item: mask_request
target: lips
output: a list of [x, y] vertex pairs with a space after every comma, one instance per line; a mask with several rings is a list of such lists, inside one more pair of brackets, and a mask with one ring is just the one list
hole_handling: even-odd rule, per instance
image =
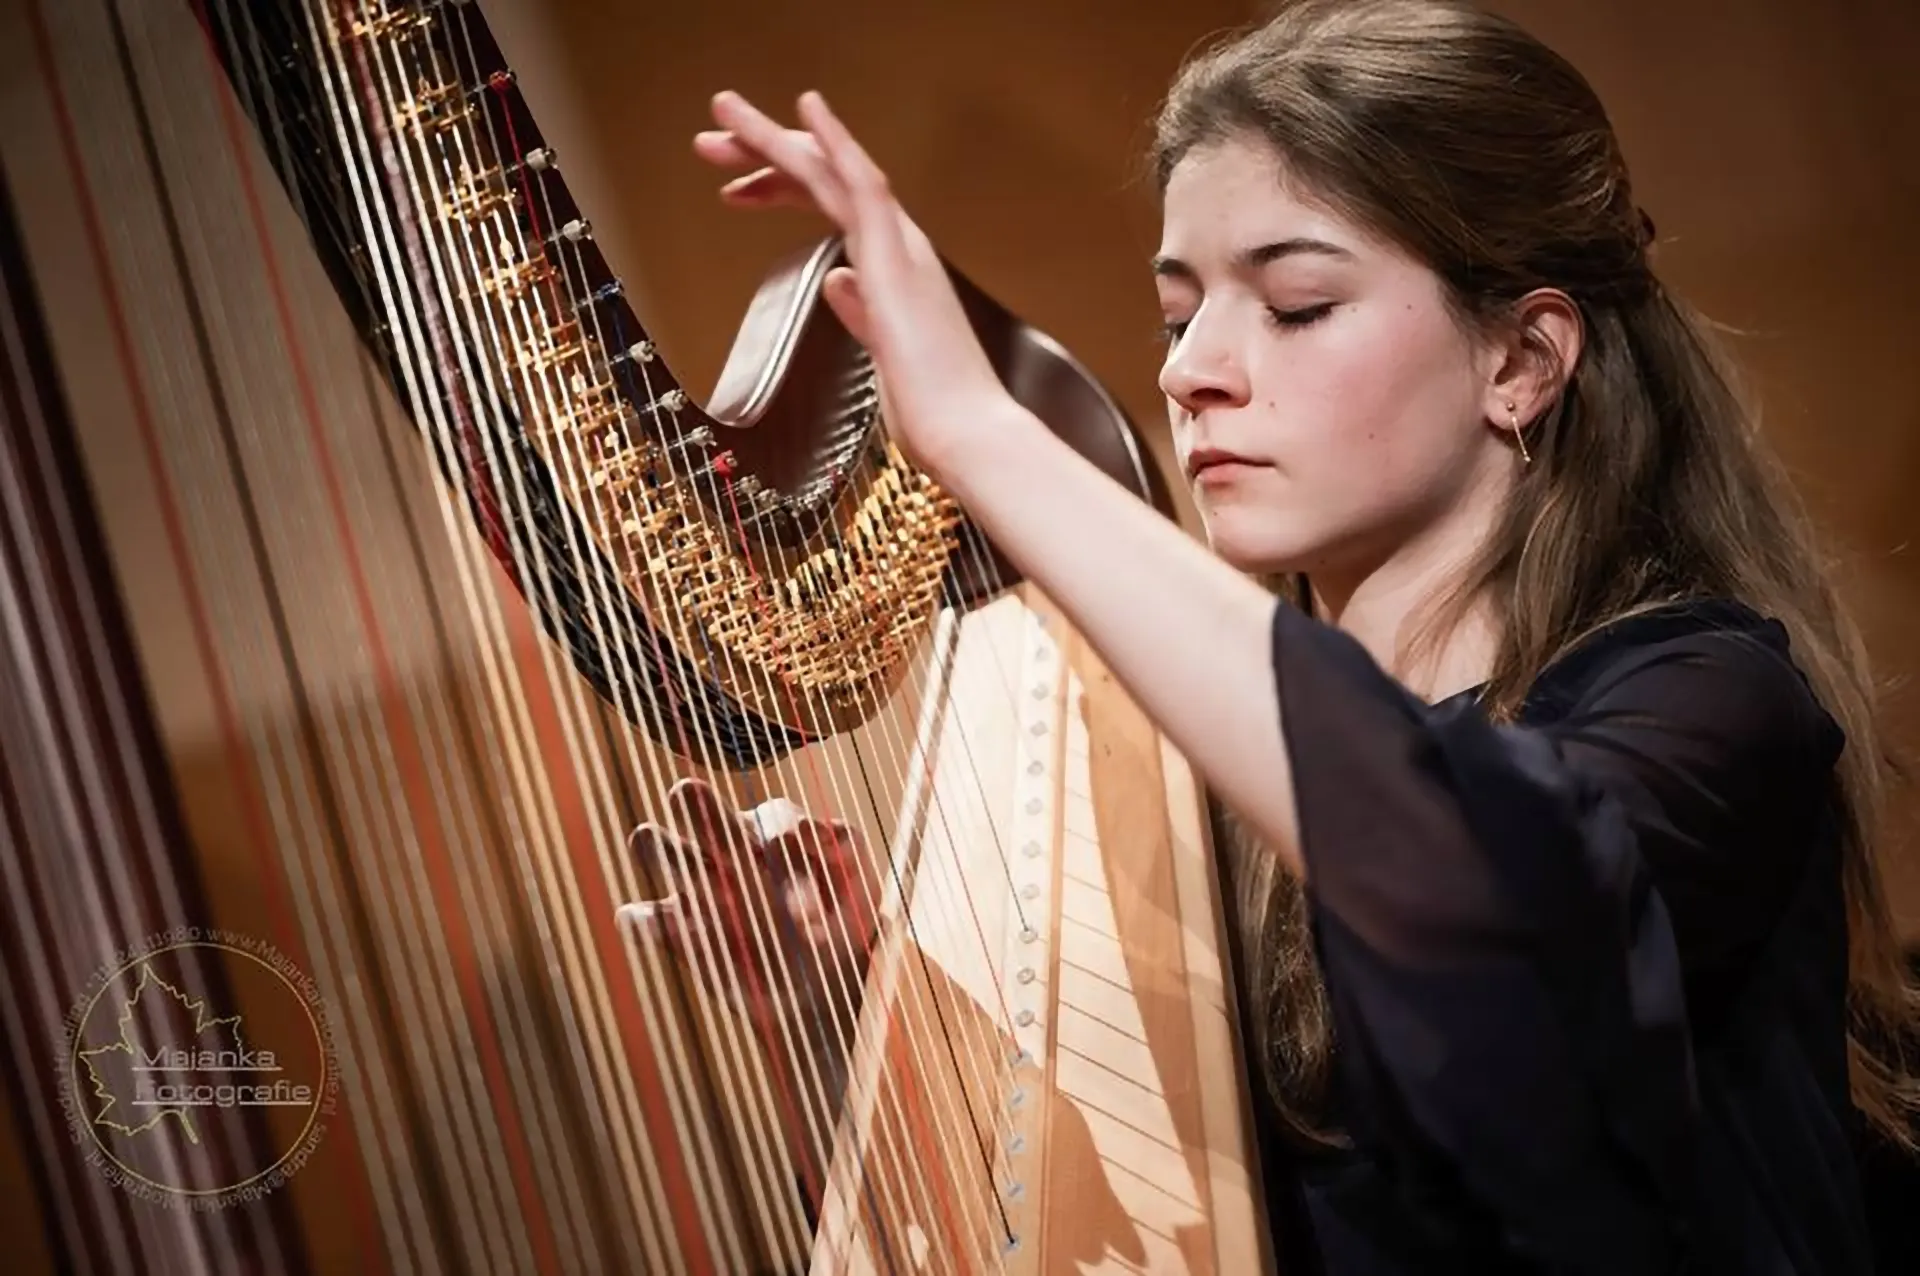
[[1261, 463], [1251, 458], [1221, 449], [1199, 448], [1188, 455], [1186, 462], [1186, 471], [1190, 481], [1200, 478], [1206, 471], [1222, 466], [1253, 466]]

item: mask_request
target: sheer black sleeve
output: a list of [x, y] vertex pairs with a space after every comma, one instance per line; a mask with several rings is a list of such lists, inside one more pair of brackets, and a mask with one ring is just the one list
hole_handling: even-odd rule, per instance
[[1410, 1195], [1474, 1217], [1514, 1249], [1567, 1271], [1669, 1272], [1683, 1251], [1699, 1188], [1692, 1151], [1698, 1124], [1688, 1006], [1737, 980], [1796, 879], [1828, 789], [1838, 735], [1790, 661], [1780, 628], [1746, 613], [1747, 623], [1631, 622], [1545, 680], [1521, 725], [1494, 725], [1466, 699], [1430, 707], [1405, 692], [1353, 640], [1283, 604], [1274, 621], [1274, 652], [1318, 947], [1335, 1019], [1340, 1111], [1355, 1139]]

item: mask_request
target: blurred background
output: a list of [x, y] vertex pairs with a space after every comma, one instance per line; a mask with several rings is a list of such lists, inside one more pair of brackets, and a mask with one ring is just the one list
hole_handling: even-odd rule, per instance
[[[887, 171], [903, 201], [955, 265], [1022, 317], [1061, 340], [1121, 399], [1165, 463], [1170, 455], [1157, 377], [1159, 317], [1147, 265], [1158, 238], [1157, 206], [1141, 165], [1157, 100], [1183, 56], [1216, 31], [1257, 20], [1266, 6], [1246, 0], [1188, 0], [1175, 4], [1082, 0], [817, 0], [804, 6], [766, 0], [641, 5], [603, 0], [489, 0], [485, 8], [546, 131], [608, 255], [685, 384], [711, 387], [756, 284], [779, 256], [824, 232], [824, 223], [796, 212], [743, 213], [718, 205], [716, 177], [689, 150], [713, 92], [729, 86], [788, 119], [800, 91], [821, 89]], [[1724, 325], [1763, 411], [1764, 428], [1829, 533], [1837, 569], [1866, 629], [1888, 692], [1889, 725], [1908, 756], [1920, 753], [1920, 700], [1909, 685], [1920, 667], [1920, 247], [1920, 4], [1912, 0], [1496, 0], [1490, 7], [1516, 18], [1565, 54], [1594, 82], [1621, 134], [1641, 203], [1658, 222], [1657, 266], [1667, 283]], [[1920, 804], [1902, 793], [1887, 854], [1904, 935], [1920, 943]], [[1198, 527], [1175, 481], [1187, 525]]]

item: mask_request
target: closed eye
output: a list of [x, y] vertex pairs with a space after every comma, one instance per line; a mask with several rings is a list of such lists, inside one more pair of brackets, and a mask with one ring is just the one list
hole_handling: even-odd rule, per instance
[[[1304, 328], [1324, 318], [1334, 310], [1337, 303], [1325, 302], [1311, 306], [1292, 310], [1273, 307], [1267, 307], [1269, 321], [1279, 327], [1293, 329]], [[1166, 320], [1160, 326], [1160, 334], [1162, 341], [1168, 344], [1177, 344], [1186, 332], [1191, 320]]]
[[1334, 302], [1325, 302], [1308, 307], [1292, 310], [1269, 307], [1268, 312], [1271, 321], [1280, 326], [1290, 328], [1301, 328], [1306, 327], [1330, 314], [1335, 307]]

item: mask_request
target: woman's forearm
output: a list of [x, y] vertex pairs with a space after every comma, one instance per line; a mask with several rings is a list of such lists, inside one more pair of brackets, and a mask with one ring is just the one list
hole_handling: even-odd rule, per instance
[[1271, 659], [1271, 624], [1276, 598], [1219, 559], [1174, 524], [1092, 466], [1027, 411], [1011, 405], [1005, 419], [981, 422], [934, 461], [933, 470], [991, 540], [1060, 608], [1144, 709], [1225, 801], [1237, 810], [1297, 872], [1301, 868], [1290, 770], [1281, 733], [1276, 678]]

